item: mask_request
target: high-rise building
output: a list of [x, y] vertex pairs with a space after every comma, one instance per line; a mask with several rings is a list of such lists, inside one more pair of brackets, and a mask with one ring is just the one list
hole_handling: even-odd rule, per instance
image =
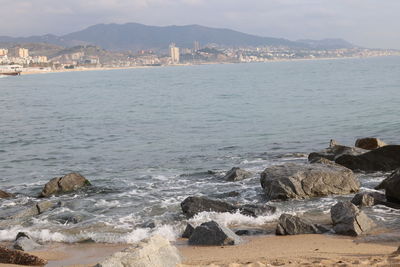
[[170, 48], [170, 56], [172, 63], [179, 63], [180, 59], [180, 52], [178, 47], [176, 47], [174, 43], [172, 43], [169, 48]]
[[13, 48], [9, 51], [11, 56], [23, 58], [25, 58], [29, 57], [29, 50], [24, 48], [14, 47], [16, 48]]
[[194, 46], [193, 47], [195, 52], [199, 50], [200, 50], [200, 43], [198, 41], [194, 41]]
[[0, 56], [6, 56], [8, 54], [8, 50], [6, 49], [0, 49]]

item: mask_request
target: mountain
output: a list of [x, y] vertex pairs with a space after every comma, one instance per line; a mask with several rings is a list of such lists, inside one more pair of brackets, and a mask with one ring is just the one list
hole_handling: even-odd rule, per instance
[[[92, 45], [99, 46], [105, 49], [117, 51], [149, 49], [158, 50], [166, 50], [171, 43], [175, 43], [179, 47], [193, 48], [193, 41], [198, 41], [201, 45], [214, 44], [230, 47], [257, 46], [276, 46], [299, 47], [306, 48], [313, 47], [324, 48], [324, 45], [332, 46], [334, 42], [336, 47], [340, 46], [340, 42], [304, 40], [296, 42], [281, 38], [261, 37], [232, 30], [206, 27], [198, 25], [174, 26], [167, 26], [163, 27], [155, 26], [151, 26], [135, 23], [129, 23], [125, 24], [98, 24], [79, 31], [62, 36], [50, 35], [36, 36], [16, 38], [4, 36], [0, 36], [0, 43], [45, 43], [68, 47], [79, 45]], [[347, 47], [348, 43], [344, 41], [341, 43]]]
[[310, 48], [319, 49], [336, 49], [349, 48], [353, 48], [356, 46], [343, 39], [328, 39], [316, 40], [304, 39], [300, 39], [302, 40], [297, 40], [297, 42], [302, 43], [309, 46]]

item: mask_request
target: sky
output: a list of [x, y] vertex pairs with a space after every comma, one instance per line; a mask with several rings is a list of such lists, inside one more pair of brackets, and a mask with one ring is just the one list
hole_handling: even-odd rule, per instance
[[100, 23], [121, 23], [134, 22], [159, 26], [197, 24], [210, 27], [227, 28], [262, 36], [287, 38], [291, 40], [308, 39], [342, 38], [360, 46], [375, 48], [391, 48], [400, 49], [400, 0], [0, 0], [0, 34], [15, 37], [47, 34], [50, 33], [60, 35], [80, 30], [92, 25]]

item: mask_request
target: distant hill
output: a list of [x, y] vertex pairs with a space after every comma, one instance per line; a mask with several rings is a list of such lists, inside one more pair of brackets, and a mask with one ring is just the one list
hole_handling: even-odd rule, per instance
[[[117, 51], [146, 49], [163, 50], [167, 49], [170, 43], [175, 43], [179, 47], [193, 48], [193, 41], [199, 41], [200, 45], [213, 44], [230, 47], [257, 46], [262, 46], [266, 45], [275, 46], [302, 47], [307, 48], [311, 47], [324, 49], [329, 47], [342, 48], [341, 44], [347, 48], [349, 44], [345, 41], [340, 42], [326, 41], [301, 40], [296, 42], [281, 38], [263, 37], [248, 34], [228, 29], [211, 28], [198, 25], [176, 26], [167, 26], [163, 27], [155, 26], [151, 26], [135, 23], [128, 23], [126, 24], [100, 24], [89, 27], [81, 31], [74, 32], [63, 36], [47, 35], [16, 38], [4, 36], [0, 36], [0, 43], [45, 43], [68, 47], [89, 44], [99, 46], [105, 49]], [[326, 39], [329, 40], [337, 40], [335, 39]]]
[[297, 42], [308, 45], [310, 48], [319, 49], [336, 49], [349, 48], [353, 48], [356, 46], [345, 40], [341, 39], [329, 39], [315, 40], [305, 39], [297, 40]]

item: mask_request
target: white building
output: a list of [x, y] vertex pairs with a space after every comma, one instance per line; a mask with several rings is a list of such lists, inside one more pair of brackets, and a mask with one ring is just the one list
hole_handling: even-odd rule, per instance
[[174, 43], [172, 43], [169, 48], [170, 48], [170, 57], [173, 64], [179, 63], [180, 59], [180, 52], [178, 47], [176, 47]]

